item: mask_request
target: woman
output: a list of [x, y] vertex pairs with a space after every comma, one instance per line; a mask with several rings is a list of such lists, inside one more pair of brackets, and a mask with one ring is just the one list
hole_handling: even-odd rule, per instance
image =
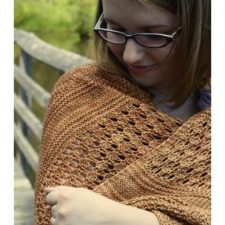
[[66, 73], [57, 83], [50, 101], [44, 127], [40, 158], [40, 167], [36, 183], [36, 224], [97, 225], [103, 224], [108, 225], [127, 224], [131, 225], [178, 224], [210, 224], [210, 85], [210, 9], [211, 4], [209, 0], [100, 0], [95, 29], [97, 64], [84, 66]]

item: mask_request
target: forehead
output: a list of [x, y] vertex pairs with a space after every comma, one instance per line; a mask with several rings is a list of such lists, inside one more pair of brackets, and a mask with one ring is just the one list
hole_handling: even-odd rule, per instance
[[174, 14], [158, 6], [151, 3], [145, 1], [129, 0], [102, 0], [104, 17], [115, 22], [124, 27], [135, 26], [151, 25], [153, 26], [158, 24], [172, 26], [176, 26], [177, 22], [177, 16]]

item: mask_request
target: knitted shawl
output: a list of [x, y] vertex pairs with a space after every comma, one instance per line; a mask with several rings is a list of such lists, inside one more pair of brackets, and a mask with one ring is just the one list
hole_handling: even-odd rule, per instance
[[35, 190], [35, 215], [36, 225], [50, 225], [50, 211], [45, 202], [46, 194], [44, 187], [49, 186], [64, 185], [87, 188], [92, 190], [116, 201], [155, 213], [161, 224], [192, 224], [205, 225], [210, 224], [210, 163], [211, 159], [210, 150], [210, 124], [210, 108], [195, 114], [188, 121], [183, 122], [158, 110], [154, 105], [148, 93], [133, 84], [122, 76], [104, 71], [95, 65], [87, 65], [73, 70], [63, 75], [56, 84], [51, 98], [45, 119], [41, 146], [39, 170], [36, 181]]

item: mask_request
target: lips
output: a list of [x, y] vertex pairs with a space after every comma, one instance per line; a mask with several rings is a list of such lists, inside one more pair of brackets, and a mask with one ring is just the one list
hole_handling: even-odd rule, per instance
[[145, 73], [149, 71], [155, 67], [157, 65], [155, 64], [151, 65], [128, 65], [128, 68], [130, 72], [136, 74], [140, 74], [140, 75]]

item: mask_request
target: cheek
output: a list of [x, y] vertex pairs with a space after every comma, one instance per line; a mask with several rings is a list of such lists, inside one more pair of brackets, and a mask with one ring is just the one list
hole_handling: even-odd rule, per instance
[[124, 46], [122, 45], [117, 45], [109, 43], [108, 46], [112, 52], [117, 58], [122, 59], [124, 50]]
[[151, 52], [152, 57], [161, 64], [165, 64], [165, 66], [169, 64], [173, 63], [173, 66], [178, 61], [179, 57], [179, 47], [174, 45], [175, 46], [166, 46], [162, 48], [156, 49]]
[[180, 51], [181, 53], [179, 46], [177, 46], [175, 45], [172, 49], [168, 57], [168, 63], [170, 67], [175, 68], [179, 65], [181, 57], [180, 56]]

